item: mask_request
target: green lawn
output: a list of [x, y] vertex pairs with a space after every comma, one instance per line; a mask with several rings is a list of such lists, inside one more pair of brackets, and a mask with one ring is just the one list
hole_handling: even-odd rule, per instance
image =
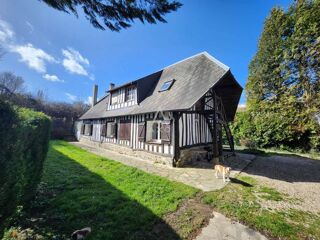
[[233, 181], [224, 188], [218, 191], [206, 193], [203, 198], [204, 203], [209, 204], [219, 212], [229, 217], [244, 223], [246, 225], [258, 230], [273, 239], [320, 239], [320, 215], [293, 209], [285, 210], [272, 210], [267, 208], [263, 208], [259, 202], [259, 198], [263, 200], [275, 201], [298, 201], [295, 199], [289, 198], [288, 196], [277, 191], [273, 188], [267, 187], [260, 184], [253, 178], [248, 176], [240, 176], [236, 179], [232, 179]]
[[[117, 162], [100, 157], [62, 141], [52, 141], [44, 169], [42, 180], [37, 197], [31, 208], [21, 211], [16, 224], [24, 229], [30, 227], [33, 236], [38, 234], [47, 239], [63, 239], [69, 236], [74, 230], [88, 226], [92, 227], [92, 233], [88, 239], [102, 240], [111, 239], [160, 239], [157, 235], [161, 234], [162, 239], [181, 239], [177, 232], [162, 220], [165, 215], [176, 210], [179, 204], [185, 200], [194, 196], [198, 190], [180, 183], [173, 182], [161, 177], [149, 174], [134, 168], [126, 166]], [[6, 234], [5, 239], [9, 239], [15, 228], [11, 228]], [[158, 230], [154, 226], [160, 226]]]
[[117, 162], [103, 158], [62, 141], [52, 141], [45, 164], [42, 180], [37, 195], [30, 208], [20, 209], [10, 227], [6, 232], [3, 240], [14, 240], [13, 235], [18, 235], [20, 240], [35, 240], [46, 239], [54, 240], [67, 239], [74, 230], [89, 226], [94, 230], [88, 239], [100, 240], [117, 239], [160, 239], [164, 240], [175, 239], [190, 239], [196, 235], [210, 217], [213, 208], [217, 211], [229, 217], [239, 221], [275, 239], [320, 239], [320, 215], [294, 210], [278, 211], [262, 208], [259, 199], [273, 201], [296, 201], [272, 188], [261, 185], [253, 178], [241, 175], [221, 190], [205, 193], [180, 183], [173, 182], [161, 177], [155, 176]]

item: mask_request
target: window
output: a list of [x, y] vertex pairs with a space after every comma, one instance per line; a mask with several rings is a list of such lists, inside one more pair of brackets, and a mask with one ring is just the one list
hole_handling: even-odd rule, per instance
[[112, 122], [109, 122], [105, 125], [107, 126], [106, 137], [111, 138], [116, 138], [116, 123]]
[[111, 104], [117, 104], [118, 102], [118, 96], [119, 94], [117, 90], [115, 93], [114, 91], [111, 95]]
[[134, 100], [135, 94], [135, 87], [130, 86], [132, 87], [127, 87], [126, 90], [126, 101], [130, 101]]
[[84, 129], [84, 135], [89, 136], [93, 135], [92, 134], [92, 131], [93, 125], [91, 124], [85, 124]]
[[169, 90], [173, 84], [175, 80], [173, 78], [172, 80], [164, 82], [159, 91], [160, 92]]
[[120, 121], [119, 126], [119, 139], [122, 140], [130, 140], [131, 132], [131, 125], [130, 121]]
[[146, 140], [149, 142], [161, 143], [165, 141], [166, 142], [170, 141], [171, 137], [171, 126], [170, 121], [147, 121], [147, 129]]

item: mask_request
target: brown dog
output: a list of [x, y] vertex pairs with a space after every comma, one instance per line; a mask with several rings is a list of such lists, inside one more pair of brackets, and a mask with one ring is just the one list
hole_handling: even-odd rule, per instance
[[91, 228], [89, 227], [84, 228], [79, 230], [76, 230], [76, 231], [72, 233], [71, 238], [73, 240], [82, 240], [86, 237], [91, 233]]
[[231, 170], [231, 168], [230, 167], [226, 167], [221, 165], [215, 165], [215, 175], [217, 179], [218, 177], [218, 175], [222, 175], [224, 183], [225, 181], [229, 181], [229, 177]]

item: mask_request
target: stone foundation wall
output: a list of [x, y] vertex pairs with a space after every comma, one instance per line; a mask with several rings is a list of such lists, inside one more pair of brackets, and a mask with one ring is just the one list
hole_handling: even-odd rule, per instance
[[168, 156], [161, 155], [154, 153], [148, 152], [141, 150], [135, 150], [129, 147], [113, 143], [101, 142], [103, 143], [93, 141], [88, 137], [82, 136], [79, 140], [79, 142], [85, 143], [85, 144], [110, 150], [118, 153], [127, 155], [143, 159], [143, 160], [147, 160], [153, 163], [162, 164], [170, 166], [172, 166], [173, 162], [172, 157]]
[[181, 149], [180, 152], [180, 157], [176, 164], [177, 167], [181, 167], [189, 165], [193, 165], [196, 161], [207, 161], [211, 156], [211, 155], [206, 148], [208, 148], [207, 144], [202, 146], [197, 146], [184, 149]]

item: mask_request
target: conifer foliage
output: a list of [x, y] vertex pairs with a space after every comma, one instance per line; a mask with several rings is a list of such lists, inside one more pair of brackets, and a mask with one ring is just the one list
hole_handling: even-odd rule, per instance
[[[248, 110], [247, 119], [252, 125], [251, 131], [246, 131], [246, 137], [261, 147], [277, 147], [298, 148], [306, 150], [312, 148], [320, 150], [320, 34], [320, 0], [298, 0], [286, 11], [279, 8], [274, 8], [265, 22], [263, 32], [260, 38], [257, 52], [249, 66], [249, 75], [246, 87]], [[238, 123], [237, 128], [241, 128]], [[243, 115], [241, 121], [243, 122]]]
[[80, 7], [83, 11], [86, 17], [91, 23], [95, 27], [102, 30], [108, 28], [113, 31], [118, 31], [130, 27], [132, 22], [135, 20], [139, 20], [143, 23], [147, 22], [148, 23], [154, 24], [158, 21], [165, 22], [164, 15], [176, 10], [183, 5], [177, 1], [159, 0], [39, 0], [46, 3], [50, 6], [58, 10], [77, 15]]

